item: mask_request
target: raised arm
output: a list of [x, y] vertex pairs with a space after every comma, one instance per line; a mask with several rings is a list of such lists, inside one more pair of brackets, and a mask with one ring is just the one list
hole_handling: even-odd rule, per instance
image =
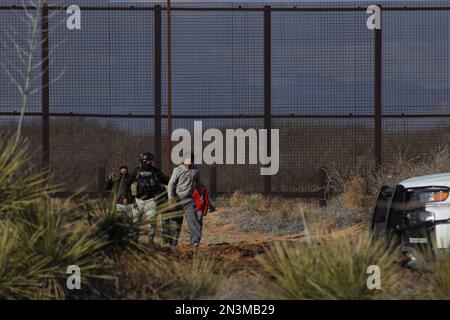
[[158, 178], [161, 183], [161, 184], [165, 185], [169, 185], [168, 184], [170, 180], [170, 177], [169, 177], [160, 170], [158, 168], [157, 174], [158, 172]]

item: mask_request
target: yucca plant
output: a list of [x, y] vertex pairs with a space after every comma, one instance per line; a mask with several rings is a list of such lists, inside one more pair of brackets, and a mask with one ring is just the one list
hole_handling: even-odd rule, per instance
[[31, 163], [32, 156], [29, 152], [28, 144], [26, 140], [22, 140], [16, 145], [14, 141], [10, 140], [1, 135], [0, 140], [0, 219], [7, 214], [12, 215], [22, 210], [28, 206], [34, 204], [58, 189], [58, 187], [48, 183], [47, 171], [37, 171]]
[[45, 267], [51, 272], [45, 279], [42, 290], [42, 297], [64, 298], [67, 292], [65, 282], [68, 276], [66, 272], [69, 265], [75, 265], [81, 268], [82, 274], [81, 280], [83, 286], [89, 286], [90, 279], [110, 279], [103, 257], [103, 250], [109, 242], [99, 235], [95, 226], [88, 226], [82, 221], [68, 223], [66, 218], [72, 216], [70, 212], [53, 211], [51, 207], [35, 205], [29, 208], [20, 215], [22, 220], [17, 224], [17, 232], [21, 250], [28, 255], [32, 255], [46, 262]]
[[[137, 236], [147, 234], [148, 230], [148, 220], [144, 212], [139, 218], [139, 213], [136, 207], [128, 206], [126, 213], [118, 210], [115, 204], [117, 195], [113, 193], [111, 202], [96, 202], [92, 211], [91, 220], [96, 224], [100, 234], [104, 234], [109, 242], [109, 248], [108, 252], [112, 255], [116, 255], [126, 247], [133, 247], [142, 250], [141, 245]], [[160, 219], [160, 223], [166, 223], [169, 219], [181, 216], [183, 212], [178, 206], [182, 203], [177, 203], [169, 205], [165, 198], [166, 194], [162, 193], [155, 197], [157, 215]]]
[[44, 279], [50, 276], [51, 272], [47, 266], [49, 259], [43, 259], [33, 254], [28, 254], [22, 251], [19, 238], [15, 226], [7, 222], [3, 222], [0, 232], [0, 299], [28, 299], [36, 297], [36, 292], [41, 289], [41, 285]]
[[[397, 267], [390, 250], [386, 250], [385, 243], [379, 240], [375, 240], [368, 236], [363, 236], [353, 239], [335, 239], [325, 244], [310, 243], [298, 243], [294, 245], [278, 243], [266, 257], [258, 259], [265, 272], [265, 275], [255, 275], [258, 281], [263, 284], [259, 287], [258, 294], [261, 298], [278, 299], [372, 299], [381, 297], [389, 292], [395, 285]], [[369, 290], [365, 284], [369, 276], [366, 269], [371, 265], [378, 265], [381, 271], [381, 290]], [[268, 277], [273, 280], [268, 282]]]
[[137, 245], [129, 235], [131, 226], [127, 222], [127, 217], [119, 213], [114, 205], [110, 208], [106, 203], [98, 202], [94, 204], [92, 211], [92, 219], [93, 225], [97, 231], [98, 236], [103, 238], [108, 241], [108, 245], [105, 249], [105, 253], [109, 256], [113, 257], [121, 251], [125, 247], [129, 245]]
[[2, 239], [0, 246], [1, 263], [0, 270], [0, 295], [4, 298], [64, 298], [67, 292], [65, 282], [68, 276], [66, 272], [69, 265], [78, 265], [82, 271], [81, 281], [88, 287], [89, 279], [108, 278], [104, 271], [103, 250], [107, 243], [103, 236], [99, 234], [95, 226], [89, 226], [79, 219], [83, 214], [80, 206], [68, 205], [68, 201], [59, 201], [58, 206], [50, 197], [53, 191], [58, 190], [49, 183], [47, 172], [40, 172], [31, 165], [26, 142], [20, 141], [16, 147], [12, 142], [1, 142], [0, 147], [0, 212], [2, 220], [0, 227]]

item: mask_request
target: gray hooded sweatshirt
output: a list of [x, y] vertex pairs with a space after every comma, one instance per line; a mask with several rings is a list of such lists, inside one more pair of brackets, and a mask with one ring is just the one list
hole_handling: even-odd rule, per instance
[[168, 184], [168, 198], [173, 200], [176, 196], [180, 199], [191, 198], [193, 193], [194, 187], [196, 184], [198, 187], [198, 191], [202, 197], [201, 183], [199, 171], [196, 166], [192, 165], [188, 168], [181, 164], [174, 169]]

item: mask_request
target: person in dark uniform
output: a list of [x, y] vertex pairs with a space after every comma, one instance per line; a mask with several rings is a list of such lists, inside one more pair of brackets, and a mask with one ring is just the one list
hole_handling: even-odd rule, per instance
[[165, 191], [164, 185], [167, 185], [169, 181], [169, 177], [165, 175], [162, 171], [154, 166], [154, 155], [149, 152], [145, 152], [140, 155], [140, 165], [131, 172], [131, 183], [136, 183], [136, 195], [133, 210], [133, 215], [137, 221], [141, 221], [142, 217], [145, 215], [148, 221], [148, 229], [149, 245], [153, 244], [156, 232], [157, 216], [157, 203]]

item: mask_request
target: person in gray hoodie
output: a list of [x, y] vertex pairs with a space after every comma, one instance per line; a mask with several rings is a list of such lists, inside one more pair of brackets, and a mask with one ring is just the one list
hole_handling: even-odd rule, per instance
[[[202, 231], [202, 226], [203, 212], [198, 212], [193, 198], [194, 186], [197, 185], [203, 203], [203, 197], [199, 170], [193, 163], [193, 154], [189, 153], [184, 155], [182, 164], [178, 166], [174, 169], [168, 184], [167, 187], [169, 204], [180, 203], [183, 209], [191, 235], [191, 246], [198, 246], [200, 243]], [[179, 238], [179, 232], [175, 237]]]

